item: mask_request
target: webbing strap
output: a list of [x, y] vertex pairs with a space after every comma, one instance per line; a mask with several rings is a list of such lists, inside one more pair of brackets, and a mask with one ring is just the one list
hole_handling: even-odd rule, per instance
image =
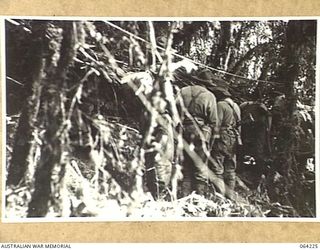
[[236, 119], [236, 127], [238, 127], [240, 123], [241, 119], [240, 115], [235, 111], [234, 104], [232, 100], [230, 99], [225, 99], [224, 101], [230, 106], [233, 111], [234, 115], [234, 116]]

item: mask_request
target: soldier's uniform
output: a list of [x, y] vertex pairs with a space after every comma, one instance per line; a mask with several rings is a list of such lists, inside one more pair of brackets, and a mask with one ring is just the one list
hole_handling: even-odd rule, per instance
[[[217, 110], [216, 99], [213, 93], [201, 86], [197, 85], [193, 86], [188, 86], [181, 89], [180, 94], [183, 101], [182, 109], [182, 113], [190, 113], [184, 115], [183, 124], [183, 137], [189, 145], [189, 147], [198, 157], [194, 157], [185, 151], [183, 167], [184, 181], [182, 187], [185, 196], [193, 190], [202, 195], [205, 195], [207, 191], [208, 180], [210, 179], [210, 172], [207, 166], [212, 137], [217, 131]], [[183, 112], [184, 108], [187, 112]]]
[[272, 119], [272, 116], [267, 107], [262, 103], [249, 101], [243, 103], [240, 105], [241, 113], [241, 133], [243, 141], [243, 146], [240, 154], [238, 154], [242, 159], [240, 160], [244, 161], [246, 156], [250, 156], [254, 158], [254, 162], [255, 166], [250, 173], [255, 177], [252, 182], [255, 188], [259, 184], [262, 174], [267, 174], [269, 164], [271, 163], [271, 142], [270, 131]]
[[215, 141], [212, 153], [212, 157], [215, 159], [214, 163], [210, 166], [214, 173], [218, 176], [220, 180], [220, 186], [223, 186], [221, 183], [224, 182], [224, 190], [219, 187], [219, 191], [228, 198], [233, 199], [234, 197], [234, 191], [236, 175], [235, 171], [236, 169], [236, 149], [238, 144], [242, 144], [238, 125], [240, 121], [240, 114], [241, 114], [239, 106], [230, 98], [230, 93], [225, 89], [217, 88], [213, 91], [219, 91], [223, 96], [221, 100], [217, 103], [220, 133], [220, 138]]
[[[174, 154], [174, 143], [172, 119], [165, 108], [165, 104], [159, 104], [165, 102], [163, 98], [157, 93], [150, 97], [151, 104], [157, 109], [158, 115], [154, 115], [152, 116], [150, 112], [144, 112], [147, 113], [143, 115], [141, 124], [147, 138], [144, 138], [145, 141], [143, 147], [145, 151], [146, 183], [149, 190], [155, 199], [165, 198], [167, 196], [172, 174], [172, 165]], [[161, 119], [160, 123], [157, 119]]]

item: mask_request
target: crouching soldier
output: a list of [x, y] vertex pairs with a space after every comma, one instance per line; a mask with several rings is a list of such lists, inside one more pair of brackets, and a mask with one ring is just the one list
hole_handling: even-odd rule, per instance
[[216, 97], [204, 86], [212, 85], [212, 73], [207, 70], [203, 70], [198, 76], [193, 79], [196, 85], [183, 87], [178, 94], [178, 106], [183, 117], [183, 137], [188, 145], [184, 145], [185, 151], [184, 155], [183, 168], [184, 181], [183, 181], [182, 186], [183, 196], [188, 195], [191, 191], [195, 191], [201, 195], [207, 195], [209, 191], [208, 186], [214, 178], [207, 165], [213, 139], [217, 134], [217, 125], [218, 123]]
[[215, 160], [211, 168], [214, 172], [224, 183], [224, 188], [218, 190], [229, 199], [234, 199], [234, 192], [236, 176], [236, 155], [237, 145], [241, 145], [242, 143], [240, 135], [240, 109], [238, 105], [231, 99], [231, 95], [228, 89], [228, 85], [225, 81], [221, 81], [218, 86], [212, 88], [213, 93], [214, 92], [217, 99], [218, 116], [220, 133], [220, 138], [215, 141], [212, 152], [212, 156]]

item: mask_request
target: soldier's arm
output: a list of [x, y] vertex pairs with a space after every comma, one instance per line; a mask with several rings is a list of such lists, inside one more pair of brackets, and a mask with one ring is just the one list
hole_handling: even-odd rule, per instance
[[218, 102], [217, 105], [217, 111], [218, 115], [217, 115], [219, 123], [218, 121], [218, 127], [220, 128], [222, 124], [222, 122], [224, 119], [225, 104], [222, 102]]
[[241, 111], [240, 106], [236, 104], [237, 109], [236, 113], [237, 112], [240, 119], [238, 122], [240, 124], [236, 124], [238, 125], [238, 130], [240, 137], [241, 135], [241, 122], [242, 118], [241, 115]]
[[218, 108], [216, 100], [214, 96], [212, 96], [208, 106], [208, 115], [210, 124], [212, 124], [213, 134], [214, 135], [218, 135], [219, 133], [219, 121], [218, 112]]

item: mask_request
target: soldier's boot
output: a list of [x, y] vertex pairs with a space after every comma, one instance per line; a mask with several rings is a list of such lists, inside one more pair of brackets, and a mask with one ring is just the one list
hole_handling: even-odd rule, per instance
[[225, 170], [224, 175], [225, 189], [226, 187], [225, 193], [225, 197], [229, 199], [234, 201], [235, 199], [235, 191], [234, 193], [236, 176], [235, 170], [236, 168], [236, 161], [235, 157], [231, 157], [233, 158], [229, 158], [225, 160]]

